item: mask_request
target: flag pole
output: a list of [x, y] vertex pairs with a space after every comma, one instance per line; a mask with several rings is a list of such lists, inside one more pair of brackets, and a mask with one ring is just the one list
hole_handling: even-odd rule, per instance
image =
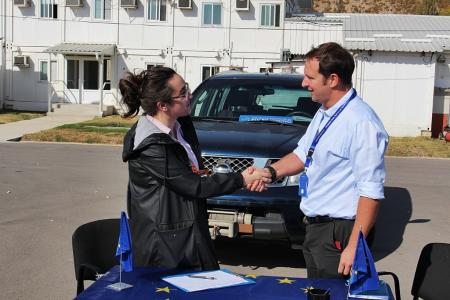
[[[107, 287], [116, 291], [120, 291], [124, 289], [132, 287], [133, 285], [122, 282], [122, 273], [124, 269], [127, 272], [132, 271], [131, 239], [129, 227], [127, 218], [126, 213], [122, 211], [121, 213], [120, 224], [119, 239], [116, 251], [116, 257], [120, 258], [119, 265], [119, 282], [114, 283], [107, 286]], [[125, 257], [127, 265], [122, 265], [125, 263], [123, 259], [123, 255], [124, 251], [127, 255]]]
[[122, 271], [122, 252], [120, 255], [120, 269], [119, 280], [121, 286], [122, 283], [121, 279]]

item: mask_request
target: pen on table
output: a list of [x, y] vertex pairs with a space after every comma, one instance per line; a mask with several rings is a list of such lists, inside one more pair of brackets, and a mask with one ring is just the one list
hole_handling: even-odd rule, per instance
[[189, 278], [193, 278], [204, 279], [214, 280], [217, 278], [213, 277], [206, 276], [200, 275], [188, 275]]

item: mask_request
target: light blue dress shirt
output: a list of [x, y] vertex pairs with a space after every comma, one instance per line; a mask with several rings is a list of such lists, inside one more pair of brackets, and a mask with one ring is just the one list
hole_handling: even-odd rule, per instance
[[[388, 143], [388, 135], [381, 121], [371, 107], [360, 98], [356, 96], [341, 113], [331, 125], [319, 141], [312, 157], [312, 162], [307, 172], [309, 181], [307, 197], [302, 198], [300, 208], [306, 216], [329, 216], [334, 218], [355, 219], [359, 197], [362, 196], [374, 199], [383, 199], [385, 176], [384, 153]], [[351, 88], [346, 95], [330, 108], [325, 110], [323, 106], [317, 112], [304, 135], [300, 140], [294, 153], [305, 163], [307, 153], [317, 131], [323, 128], [334, 113], [354, 93]]]

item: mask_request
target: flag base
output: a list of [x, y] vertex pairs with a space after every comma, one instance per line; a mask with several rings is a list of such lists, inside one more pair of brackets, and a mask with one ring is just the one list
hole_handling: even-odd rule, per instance
[[126, 283], [120, 282], [116, 282], [118, 283], [111, 284], [106, 287], [108, 288], [116, 291], [120, 291], [124, 289], [132, 287], [132, 285]]

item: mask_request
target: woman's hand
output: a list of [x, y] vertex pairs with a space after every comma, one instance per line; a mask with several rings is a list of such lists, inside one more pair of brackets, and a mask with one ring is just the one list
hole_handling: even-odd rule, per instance
[[261, 168], [257, 168], [253, 166], [251, 166], [241, 173], [244, 179], [244, 184], [248, 189], [252, 191], [261, 192], [267, 189], [267, 184], [271, 182], [271, 176], [270, 172], [266, 169]]

